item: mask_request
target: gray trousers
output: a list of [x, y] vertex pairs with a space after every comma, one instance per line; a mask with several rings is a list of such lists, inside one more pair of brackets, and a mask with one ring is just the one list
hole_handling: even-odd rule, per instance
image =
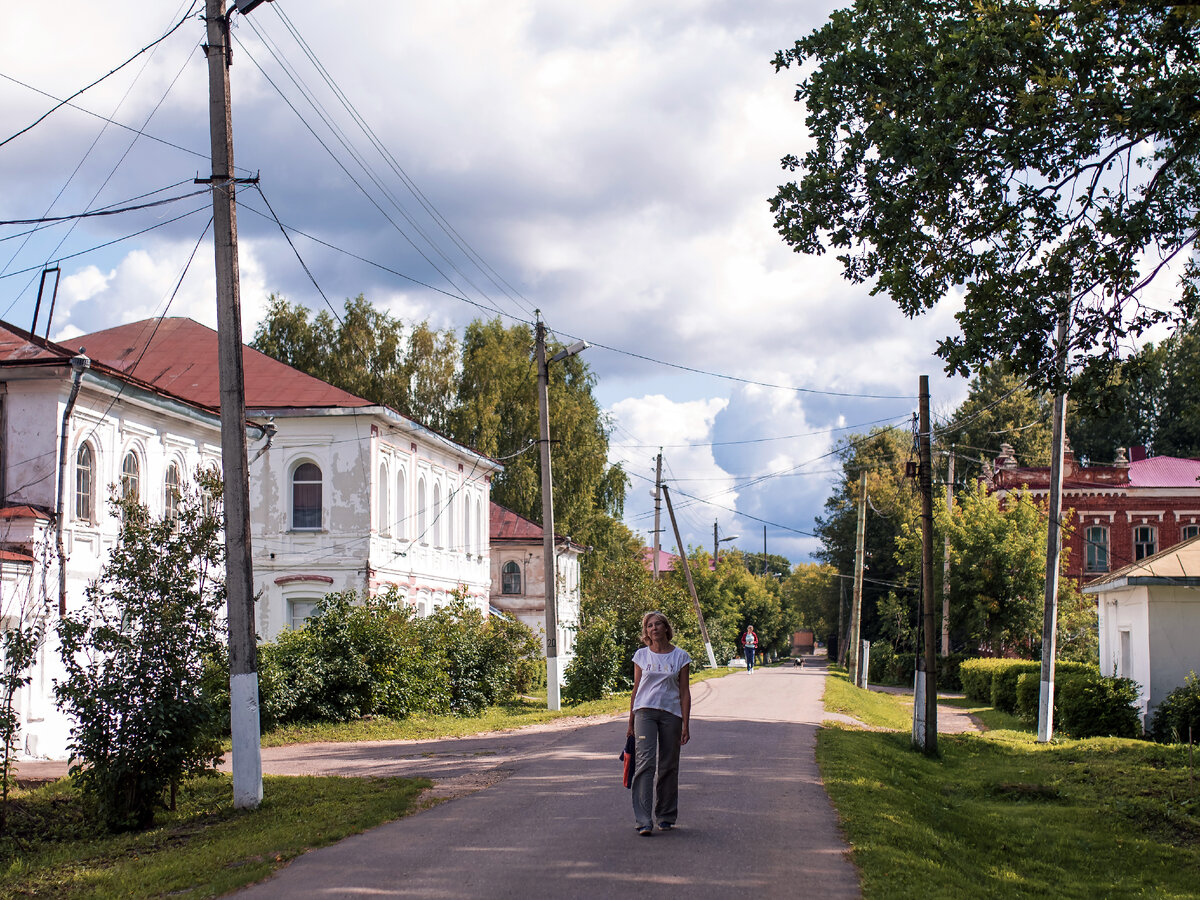
[[678, 810], [678, 771], [683, 719], [662, 709], [644, 708], [634, 711], [635, 767], [632, 785], [632, 796], [636, 827], [652, 826], [655, 822], [675, 824]]

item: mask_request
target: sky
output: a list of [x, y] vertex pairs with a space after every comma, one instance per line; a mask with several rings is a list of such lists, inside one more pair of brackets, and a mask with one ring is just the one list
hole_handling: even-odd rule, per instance
[[[611, 459], [630, 475], [625, 522], [648, 538], [653, 525], [654, 459], [660, 448], [685, 544], [712, 547], [714, 523], [727, 545], [808, 562], [820, 546], [813, 529], [837, 472], [831, 453], [840, 438], [884, 423], [908, 427], [921, 375], [930, 375], [934, 413], [951, 411], [966, 395], [964, 380], [944, 378], [935, 343], [956, 330], [953, 296], [925, 317], [910, 321], [886, 298], [844, 280], [836, 258], [797, 255], [776, 234], [767, 201], [787, 178], [778, 161], [807, 147], [803, 108], [793, 100], [800, 72], [773, 69], [774, 54], [822, 24], [835, 5], [803, 0], [676, 0], [670, 3], [445, 0], [437, 4], [276, 0], [233, 20], [232, 101], [238, 176], [260, 180], [239, 190], [238, 217], [243, 333], [250, 340], [272, 292], [318, 311], [361, 295], [398, 318], [459, 330], [478, 317], [532, 323], [536, 308], [559, 340], [586, 339], [597, 398], [611, 420]], [[68, 344], [79, 335], [154, 315], [187, 316], [216, 327], [210, 198], [194, 180], [211, 174], [202, 2], [142, 4], [121, 10], [81, 0], [6, 8], [0, 51], [0, 220], [29, 220], [170, 201], [147, 208], [39, 226], [0, 225], [0, 320], [31, 328], [43, 267], [62, 269], [49, 337]], [[47, 328], [47, 297], [36, 331]]]

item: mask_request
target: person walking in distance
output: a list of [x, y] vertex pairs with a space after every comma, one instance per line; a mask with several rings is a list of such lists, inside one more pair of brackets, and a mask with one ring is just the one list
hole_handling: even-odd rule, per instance
[[748, 673], [753, 671], [758, 644], [758, 638], [752, 625], [748, 625], [746, 633], [742, 637], [743, 650], [745, 655]]
[[652, 611], [642, 617], [642, 640], [645, 645], [633, 655], [634, 676], [627, 736], [635, 736], [635, 765], [632, 786], [632, 797], [636, 828], [639, 835], [651, 837], [655, 820], [660, 830], [668, 831], [675, 827], [678, 810], [678, 770], [681, 746], [688, 743], [691, 700], [689, 679], [691, 658], [687, 652], [671, 643], [673, 630], [667, 618], [660, 612]]

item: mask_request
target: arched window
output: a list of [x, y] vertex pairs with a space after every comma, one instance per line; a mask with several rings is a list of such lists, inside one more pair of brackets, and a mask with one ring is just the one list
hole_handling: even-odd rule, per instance
[[93, 453], [90, 445], [85, 443], [77, 450], [76, 466], [75, 518], [80, 521], [91, 522], [93, 518], [94, 480], [95, 467]]
[[488, 527], [489, 523], [483, 514], [483, 508], [478, 498], [476, 500], [476, 514], [475, 518], [476, 524], [476, 545], [478, 554], [482, 556], [486, 545], [485, 537], [486, 533], [484, 529]]
[[514, 561], [510, 561], [504, 564], [502, 571], [502, 593], [508, 595], [517, 595], [521, 594], [521, 572], [519, 564]]
[[122, 499], [138, 500], [140, 496], [140, 467], [138, 459], [135, 453], [131, 451], [126, 453], [122, 463], [121, 482], [121, 493]]
[[446, 506], [446, 539], [445, 543], [450, 549], [455, 550], [459, 549], [456, 545], [457, 534], [456, 531], [456, 517], [457, 497], [453, 488], [448, 488], [448, 492]]
[[388, 470], [386, 464], [380, 464], [379, 471], [379, 479], [377, 513], [378, 518], [377, 530], [380, 535], [389, 535], [391, 531], [390, 525], [391, 511], [388, 486]]
[[171, 520], [177, 517], [180, 498], [180, 471], [177, 464], [171, 463], [167, 468], [164, 480], [164, 515]]
[[427, 534], [428, 520], [426, 500], [426, 484], [423, 477], [418, 480], [417, 496], [416, 500], [417, 506], [417, 537], [424, 545], [430, 542]]
[[400, 538], [406, 538], [409, 530], [407, 524], [406, 483], [404, 469], [399, 467], [397, 475], [396, 506], [395, 521], [396, 525], [396, 536]]
[[433, 542], [435, 547], [443, 547], [443, 541], [442, 537], [441, 494], [441, 484], [435, 482], [433, 490], [432, 526], [433, 530]]
[[463, 510], [462, 549], [468, 556], [473, 552], [472, 539], [472, 532], [470, 524], [471, 518], [471, 505], [469, 497], [464, 499]]
[[303, 463], [295, 469], [292, 479], [292, 527], [296, 530], [319, 530], [322, 526], [322, 474], [320, 468], [312, 463]]

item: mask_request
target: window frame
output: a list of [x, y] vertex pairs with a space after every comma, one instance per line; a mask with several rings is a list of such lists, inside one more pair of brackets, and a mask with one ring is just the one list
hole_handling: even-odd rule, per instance
[[[95, 520], [95, 478], [97, 467], [96, 463], [98, 458], [95, 450], [90, 442], [84, 441], [77, 449], [75, 457], [75, 483], [74, 520], [92, 524]], [[84, 454], [88, 455], [86, 467], [81, 465], [81, 458]], [[81, 480], [86, 482], [81, 486]]]
[[[1132, 532], [1134, 562], [1139, 561], [1155, 554], [1158, 550], [1158, 528], [1148, 524], [1134, 525]], [[1141, 539], [1143, 534], [1148, 535], [1148, 540]]]
[[135, 502], [141, 502], [140, 488], [141, 474], [141, 462], [135, 450], [129, 448], [122, 457], [120, 480], [120, 495], [122, 500], [131, 499]]
[[[306, 459], [296, 463], [292, 470], [290, 480], [290, 502], [291, 527], [292, 531], [317, 532], [323, 530], [324, 523], [323, 508], [323, 471], [317, 463]], [[298, 502], [297, 488], [315, 486], [315, 504], [309, 503], [302, 507]], [[317, 478], [300, 478], [302, 471], [309, 468], [314, 469], [317, 474]], [[302, 508], [306, 515], [303, 525], [298, 512]], [[315, 524], [308, 523], [315, 514]]]
[[[177, 518], [182, 492], [181, 470], [177, 462], [171, 460], [164, 471], [164, 502], [163, 506], [164, 516], [173, 519]], [[175, 477], [172, 482], [172, 473]]]
[[503, 564], [501, 572], [502, 595], [509, 596], [519, 596], [523, 594], [522, 585], [523, 580], [520, 564], [514, 560], [509, 560]]
[[377, 533], [382, 536], [391, 536], [391, 506], [389, 486], [389, 468], [386, 462], [380, 462], [378, 473], [379, 482], [377, 490], [377, 512], [378, 520], [376, 524]]
[[[1093, 524], [1085, 528], [1084, 533], [1085, 557], [1085, 573], [1104, 573], [1109, 571], [1109, 529], [1103, 525]], [[1098, 533], [1100, 540], [1096, 540], [1093, 535]]]
[[1200, 536], [1200, 524], [1192, 523], [1181, 525], [1181, 541], [1189, 540]]

